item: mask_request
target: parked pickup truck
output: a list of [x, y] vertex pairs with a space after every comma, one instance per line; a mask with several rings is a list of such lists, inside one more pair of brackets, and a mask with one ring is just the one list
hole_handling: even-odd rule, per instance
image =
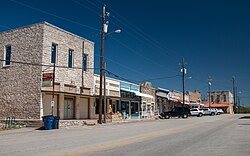
[[201, 108], [199, 109], [203, 111], [203, 115], [209, 115], [213, 116], [217, 114], [217, 109], [211, 108], [212, 109], [208, 108]]
[[190, 109], [187, 107], [175, 107], [170, 111], [161, 113], [160, 116], [161, 114], [161, 118], [169, 119], [171, 117], [177, 117], [181, 118], [180, 117], [184, 118], [188, 118], [188, 117], [191, 113], [190, 114]]
[[204, 113], [202, 112], [204, 111], [198, 108], [192, 108], [191, 110], [190, 108], [191, 115], [194, 116], [202, 117]]

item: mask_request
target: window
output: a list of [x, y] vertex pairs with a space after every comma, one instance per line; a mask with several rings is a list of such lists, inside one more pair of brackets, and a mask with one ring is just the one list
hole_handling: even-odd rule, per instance
[[5, 51], [5, 65], [10, 65], [11, 59], [11, 46], [6, 46]]
[[68, 56], [68, 67], [71, 68], [73, 67], [73, 50], [71, 49], [69, 49]]
[[226, 95], [223, 95], [223, 99], [225, 103], [227, 100]]
[[214, 98], [215, 97], [211, 96], [211, 102], [214, 102]]
[[86, 71], [87, 71], [87, 54], [83, 54], [83, 70]]
[[52, 43], [51, 52], [51, 63], [56, 63], [57, 49], [57, 44]]
[[219, 104], [220, 100], [220, 95], [217, 95], [216, 102], [218, 102]]

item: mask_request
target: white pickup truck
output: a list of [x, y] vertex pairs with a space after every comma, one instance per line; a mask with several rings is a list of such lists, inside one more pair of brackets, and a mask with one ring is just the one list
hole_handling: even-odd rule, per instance
[[194, 116], [202, 117], [204, 115], [203, 110], [202, 110], [198, 108], [192, 108], [191, 110], [190, 108], [191, 115]]
[[205, 115], [209, 115], [213, 116], [217, 114], [217, 109], [215, 108], [210, 108], [212, 109], [208, 108], [200, 108], [200, 110], [203, 110], [203, 114]]

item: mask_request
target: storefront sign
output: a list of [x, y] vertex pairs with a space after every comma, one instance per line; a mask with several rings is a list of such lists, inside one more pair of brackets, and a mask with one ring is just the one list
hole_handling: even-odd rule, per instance
[[53, 73], [43, 73], [43, 78], [48, 79], [52, 79], [53, 77]]

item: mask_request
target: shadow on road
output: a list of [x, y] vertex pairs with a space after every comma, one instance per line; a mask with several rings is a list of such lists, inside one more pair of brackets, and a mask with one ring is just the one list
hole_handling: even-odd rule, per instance
[[250, 116], [242, 116], [244, 117], [240, 117], [239, 119], [250, 119]]

